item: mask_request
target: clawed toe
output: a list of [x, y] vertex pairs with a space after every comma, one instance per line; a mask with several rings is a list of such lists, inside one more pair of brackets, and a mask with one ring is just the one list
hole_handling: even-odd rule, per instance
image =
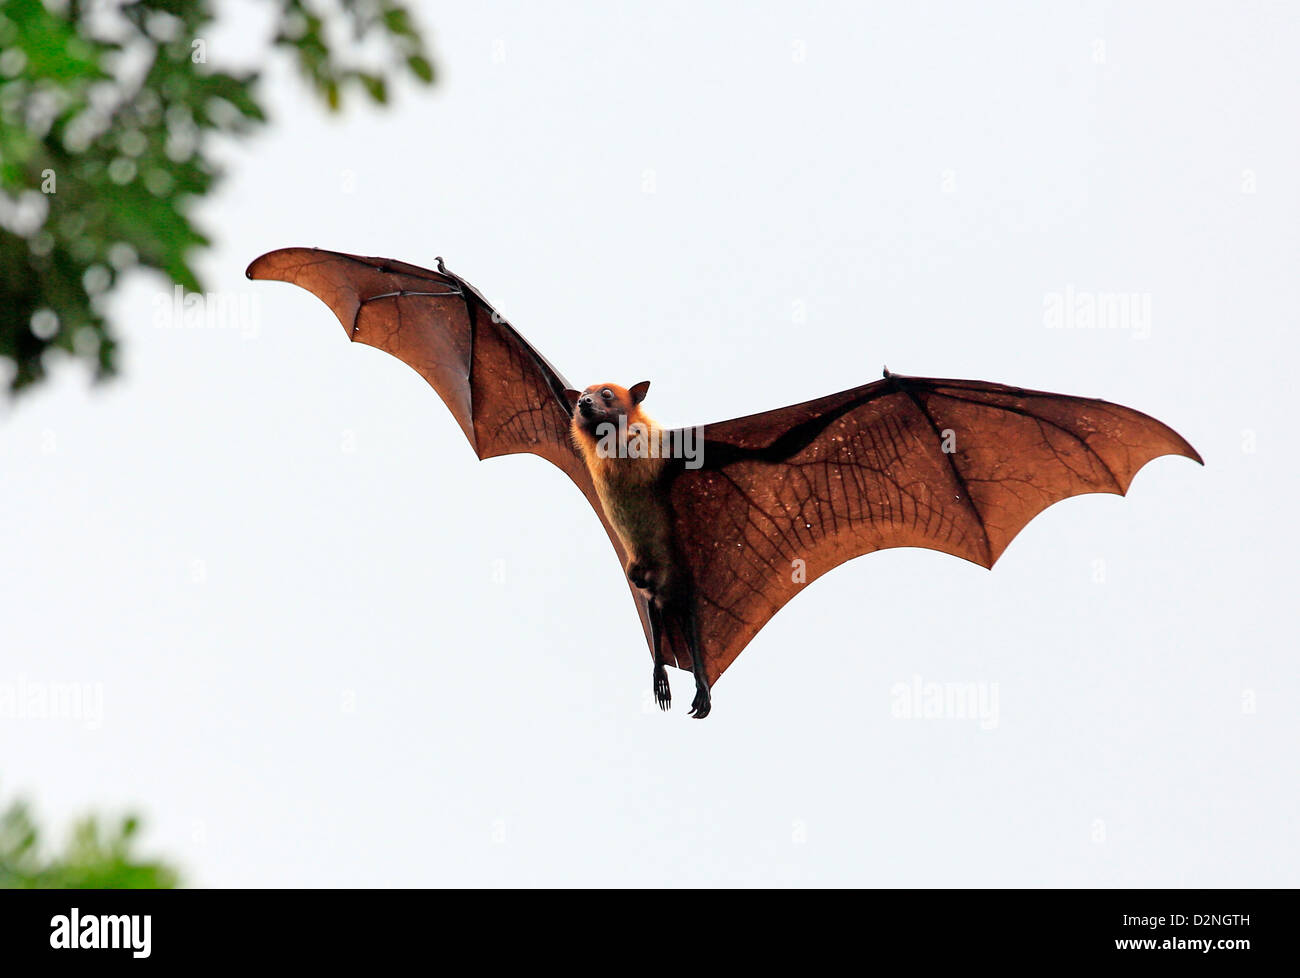
[[703, 719], [709, 715], [711, 708], [711, 697], [709, 689], [703, 686], [697, 688], [690, 712], [690, 716], [697, 719]]
[[666, 674], [657, 674], [654, 678], [654, 693], [656, 702], [660, 709], [664, 711], [670, 710], [671, 702], [671, 692], [668, 680]]

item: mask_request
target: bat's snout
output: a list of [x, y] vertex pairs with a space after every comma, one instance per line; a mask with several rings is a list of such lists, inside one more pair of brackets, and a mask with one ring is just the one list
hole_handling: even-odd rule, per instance
[[585, 394], [577, 401], [578, 410], [584, 418], [591, 418], [595, 413], [595, 407], [594, 400], [589, 394]]

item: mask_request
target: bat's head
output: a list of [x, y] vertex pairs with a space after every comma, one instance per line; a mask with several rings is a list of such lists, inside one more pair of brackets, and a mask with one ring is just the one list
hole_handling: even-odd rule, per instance
[[650, 385], [650, 381], [643, 381], [629, 389], [612, 383], [592, 385], [583, 391], [566, 391], [576, 425], [590, 433], [594, 433], [602, 423], [617, 423], [619, 417], [630, 417], [637, 412], [637, 407], [644, 399]]

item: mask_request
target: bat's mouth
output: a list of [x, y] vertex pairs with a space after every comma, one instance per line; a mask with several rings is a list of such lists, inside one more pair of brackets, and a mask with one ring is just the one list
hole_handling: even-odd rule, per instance
[[579, 412], [584, 419], [590, 419], [594, 417], [596, 413], [594, 405], [591, 401], [581, 401], [578, 406]]

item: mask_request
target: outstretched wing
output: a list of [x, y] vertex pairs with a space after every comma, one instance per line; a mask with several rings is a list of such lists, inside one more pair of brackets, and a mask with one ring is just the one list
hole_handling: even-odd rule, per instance
[[434, 271], [395, 261], [303, 248], [288, 248], [264, 254], [247, 267], [248, 278], [286, 281], [310, 291], [331, 307], [350, 339], [384, 350], [411, 366], [433, 386], [456, 419], [479, 458], [523, 452], [540, 455], [567, 472], [582, 487], [587, 473], [569, 437], [570, 414], [564, 395], [567, 384], [557, 371], [467, 283], [444, 268]]
[[[439, 271], [381, 258], [355, 256], [318, 249], [288, 248], [264, 254], [248, 266], [248, 278], [286, 281], [314, 293], [334, 312], [350, 339], [384, 350], [411, 366], [440, 394], [480, 459], [515, 453], [537, 454], [562, 469], [584, 493], [609, 535], [623, 565], [627, 560], [620, 543], [605, 518], [588, 471], [570, 439], [570, 410], [564, 394], [569, 384], [469, 283], [446, 270], [439, 258]], [[649, 631], [644, 599], [632, 589], [645, 630]]]
[[717, 679], [769, 619], [807, 583], [855, 556], [893, 547], [922, 547], [952, 554], [991, 568], [1017, 533], [1049, 504], [1090, 491], [1124, 494], [1137, 471], [1150, 460], [1168, 453], [1202, 461], [1183, 437], [1148, 415], [1108, 402], [971, 381], [903, 377], [886, 373], [885, 380], [794, 406], [704, 427], [703, 467], [681, 470], [669, 488], [678, 538], [692, 577], [697, 621], [710, 682]]

